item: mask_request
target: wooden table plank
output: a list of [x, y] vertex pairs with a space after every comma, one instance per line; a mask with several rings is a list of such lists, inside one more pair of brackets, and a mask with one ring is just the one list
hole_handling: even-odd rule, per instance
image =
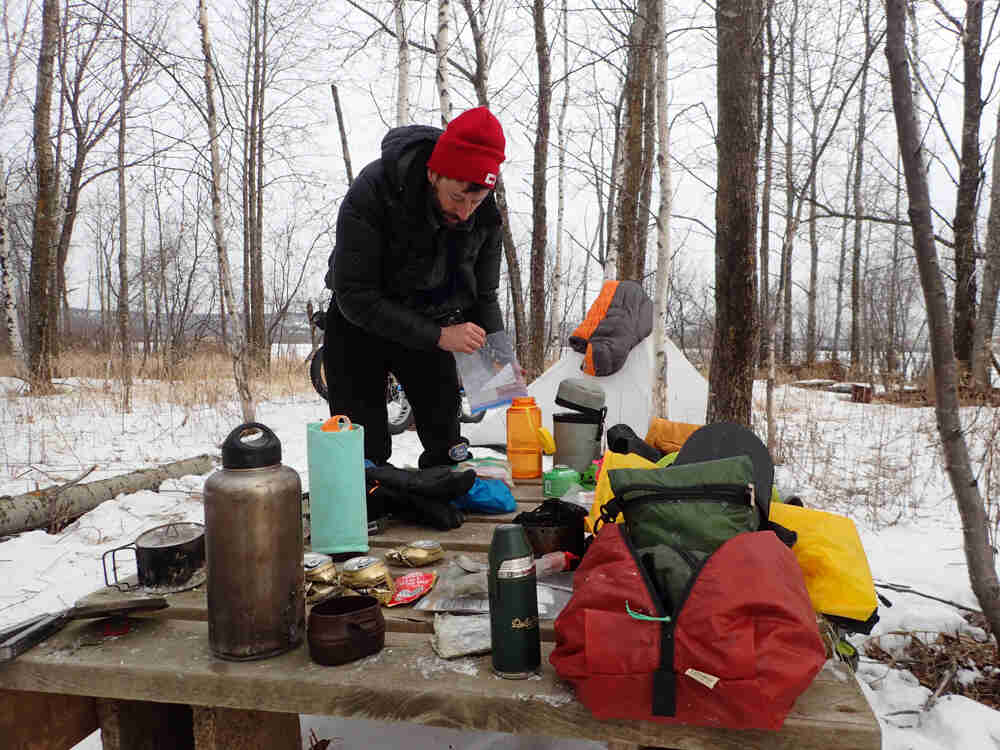
[[537, 508], [541, 501], [536, 502], [529, 502], [521, 501], [517, 502], [515, 511], [510, 513], [496, 514], [477, 514], [465, 513], [465, 523], [487, 523], [491, 524], [506, 523], [512, 522], [514, 517], [520, 513], [531, 511]]
[[513, 493], [517, 499], [532, 498], [539, 498], [543, 497], [542, 490], [542, 479], [535, 480], [518, 480], [514, 482], [515, 485]]
[[373, 550], [382, 553], [387, 549], [400, 547], [417, 540], [426, 539], [437, 539], [446, 551], [488, 552], [495, 524], [491, 523], [465, 523], [461, 527], [446, 532], [438, 531], [427, 527], [391, 522], [383, 533], [369, 537], [369, 545]]
[[490, 673], [489, 656], [446, 661], [433, 654], [427, 636], [389, 632], [385, 649], [369, 658], [338, 667], [322, 667], [311, 663], [305, 646], [271, 659], [249, 662], [226, 662], [213, 657], [208, 648], [207, 623], [151, 618], [134, 618], [131, 632], [113, 639], [101, 639], [94, 623], [75, 621], [45, 643], [0, 668], [0, 688], [274, 712], [303, 713], [430, 724], [438, 726], [616, 741], [687, 750], [797, 750], [822, 744], [825, 750], [877, 750], [881, 743], [879, 728], [852, 676], [832, 674], [824, 670], [798, 701], [780, 732], [725, 730], [647, 722], [594, 720], [548, 664], [549, 644], [544, 645], [541, 675], [526, 681], [501, 680]]

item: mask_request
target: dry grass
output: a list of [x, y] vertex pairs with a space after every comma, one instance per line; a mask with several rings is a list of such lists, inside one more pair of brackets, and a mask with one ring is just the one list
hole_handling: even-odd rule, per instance
[[[232, 360], [222, 352], [206, 350], [198, 353], [168, 368], [160, 356], [144, 360], [140, 354], [133, 361], [133, 394], [154, 403], [167, 403], [183, 408], [211, 407], [234, 399], [235, 391]], [[80, 350], [71, 350], [61, 354], [53, 364], [56, 381], [81, 381], [73, 387], [92, 396], [98, 393], [120, 394], [121, 357]], [[273, 357], [267, 372], [258, 372], [253, 378], [254, 395], [259, 400], [270, 400], [313, 392], [308, 373], [308, 366], [300, 356], [284, 355]], [[15, 377], [14, 360], [9, 356], [0, 356], [0, 377]]]
[[[994, 639], [979, 641], [965, 634], [894, 632], [871, 638], [865, 644], [864, 649], [866, 656], [895, 668], [907, 669], [935, 696], [953, 694], [964, 696], [995, 709], [1000, 709], [1000, 664], [997, 657], [997, 645]], [[982, 615], [970, 614], [966, 617], [972, 624], [986, 628]], [[893, 643], [883, 646], [882, 637], [890, 639]]]
[[[820, 379], [840, 381], [847, 379], [849, 372], [842, 363], [825, 360], [808, 365], [803, 364], [781, 365], [776, 367], [775, 378], [776, 384], [782, 385], [801, 380], [811, 380]], [[769, 376], [766, 368], [761, 368], [754, 376], [759, 379], [765, 379]]]

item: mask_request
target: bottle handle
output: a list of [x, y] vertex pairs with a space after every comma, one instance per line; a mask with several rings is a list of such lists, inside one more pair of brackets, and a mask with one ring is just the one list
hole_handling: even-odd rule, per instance
[[321, 431], [326, 432], [332, 432], [349, 431], [353, 429], [351, 421], [346, 415], [334, 415], [325, 421], [321, 427]]
[[275, 451], [276, 445], [280, 455], [280, 442], [273, 430], [260, 422], [246, 422], [233, 429], [224, 441], [222, 446], [224, 459], [226, 453], [239, 454], [245, 458], [254, 455], [258, 455], [266, 451]]

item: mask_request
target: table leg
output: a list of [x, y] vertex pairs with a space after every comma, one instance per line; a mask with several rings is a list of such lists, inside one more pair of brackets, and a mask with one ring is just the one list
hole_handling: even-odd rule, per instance
[[13, 691], [0, 689], [0, 735], [3, 747], [13, 750], [23, 750], [30, 748], [40, 750], [64, 750], [72, 747], [99, 727], [94, 698], [25, 691]]
[[125, 700], [97, 699], [97, 711], [100, 723], [103, 750], [194, 750], [191, 707], [185, 705]]
[[193, 711], [193, 723], [196, 750], [257, 750], [264, 747], [270, 750], [301, 750], [302, 745], [299, 715], [294, 714], [224, 708], [194, 706]]

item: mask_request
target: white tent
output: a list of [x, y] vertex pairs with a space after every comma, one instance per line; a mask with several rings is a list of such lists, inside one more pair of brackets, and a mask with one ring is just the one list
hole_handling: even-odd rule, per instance
[[[606, 427], [622, 424], [628, 425], [641, 437], [645, 435], [651, 420], [651, 397], [654, 354], [652, 337], [648, 336], [630, 351], [623, 368], [610, 376], [597, 377], [584, 374], [580, 368], [583, 361], [583, 355], [568, 349], [556, 363], [528, 386], [528, 393], [542, 409], [544, 426], [553, 431], [552, 413], [570, 411], [554, 402], [559, 383], [568, 378], [582, 378], [595, 381], [605, 391], [607, 410]], [[666, 342], [668, 401], [668, 414], [660, 415], [673, 421], [703, 424], [706, 416], [708, 383], [669, 338]], [[474, 445], [502, 445], [506, 443], [506, 406], [489, 410], [480, 424], [462, 424], [462, 433]]]

